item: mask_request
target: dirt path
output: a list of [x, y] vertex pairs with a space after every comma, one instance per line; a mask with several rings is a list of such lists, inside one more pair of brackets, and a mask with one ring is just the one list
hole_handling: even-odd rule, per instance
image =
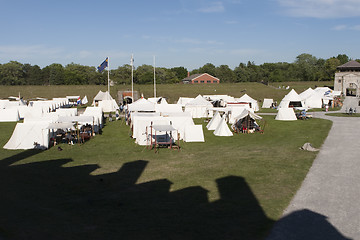
[[[333, 121], [333, 125], [328, 136], [301, 187], [285, 211], [283, 216], [275, 225], [272, 231], [267, 239], [271, 240], [280, 239], [325, 239], [329, 240], [336, 239], [360, 239], [360, 118], [334, 117], [327, 116], [322, 112], [316, 112], [313, 117], [328, 119]], [[345, 103], [353, 104], [353, 98]]]

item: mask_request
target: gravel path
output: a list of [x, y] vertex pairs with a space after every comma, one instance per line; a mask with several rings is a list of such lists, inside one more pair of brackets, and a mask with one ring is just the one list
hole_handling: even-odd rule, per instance
[[[317, 112], [312, 115], [319, 118], [329, 119], [333, 121], [333, 125], [330, 132], [303, 183], [288, 207], [284, 212], [283, 216], [275, 225], [267, 240], [284, 239], [290, 240], [293, 239], [325, 239], [329, 240], [336, 239], [353, 239], [360, 240], [360, 136], [360, 118], [334, 117], [327, 116], [322, 112]], [[357, 103], [357, 99], [347, 99], [342, 110]]]

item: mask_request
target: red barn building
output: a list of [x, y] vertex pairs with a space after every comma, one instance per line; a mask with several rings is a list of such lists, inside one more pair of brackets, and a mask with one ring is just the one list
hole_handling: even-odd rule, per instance
[[219, 79], [210, 75], [206, 73], [201, 73], [203, 74], [194, 74], [183, 79], [182, 82], [185, 84], [189, 84], [187, 83], [194, 84], [204, 84], [219, 83], [220, 81]]

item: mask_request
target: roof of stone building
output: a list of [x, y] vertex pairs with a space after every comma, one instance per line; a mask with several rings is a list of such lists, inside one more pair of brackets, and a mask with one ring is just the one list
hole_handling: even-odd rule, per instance
[[342, 70], [356, 70], [360, 71], [360, 63], [354, 60], [352, 60], [344, 64], [337, 67], [337, 69]]

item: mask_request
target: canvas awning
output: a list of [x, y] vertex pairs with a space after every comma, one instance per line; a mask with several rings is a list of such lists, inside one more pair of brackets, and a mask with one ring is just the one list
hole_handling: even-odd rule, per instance
[[87, 116], [81, 115], [83, 116], [59, 116], [57, 121], [61, 123], [70, 123], [74, 122], [85, 123], [93, 124], [93, 116]]
[[156, 131], [173, 131], [178, 130], [176, 129], [171, 125], [153, 125], [152, 128]]
[[251, 118], [255, 120], [258, 119], [262, 119], [262, 117], [260, 117], [260, 116], [256, 114], [251, 112], [251, 111], [245, 109], [241, 114], [236, 117], [235, 118], [236, 122], [237, 121], [240, 119], [242, 119], [249, 115], [250, 117]]
[[74, 124], [72, 123], [66, 122], [63, 122], [59, 123], [51, 123], [44, 129], [61, 129], [63, 130], [70, 129], [74, 128]]

